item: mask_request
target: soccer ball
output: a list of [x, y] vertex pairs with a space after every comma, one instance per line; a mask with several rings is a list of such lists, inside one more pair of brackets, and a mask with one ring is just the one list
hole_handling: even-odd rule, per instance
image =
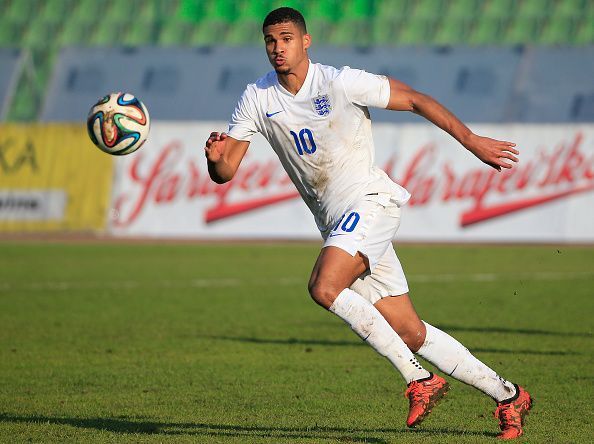
[[122, 155], [129, 154], [137, 150], [143, 145], [147, 138], [150, 126], [150, 119], [148, 111], [142, 102], [131, 94], [119, 92], [106, 95], [92, 106], [87, 118], [87, 128], [89, 136], [94, 144], [104, 152], [114, 155]]

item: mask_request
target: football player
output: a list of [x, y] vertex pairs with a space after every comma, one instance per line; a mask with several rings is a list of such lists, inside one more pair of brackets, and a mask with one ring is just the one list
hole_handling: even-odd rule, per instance
[[522, 387], [504, 379], [473, 355], [453, 337], [420, 319], [411, 302], [406, 278], [392, 244], [399, 225], [402, 208], [410, 197], [408, 191], [391, 180], [374, 162], [374, 148], [368, 106], [419, 114], [449, 134], [485, 164], [498, 170], [511, 168], [519, 153], [514, 143], [496, 140], [475, 134], [440, 103], [397, 80], [347, 67], [337, 68], [311, 62], [307, 54], [311, 41], [303, 16], [295, 9], [283, 7], [269, 13], [262, 24], [266, 51], [273, 70], [246, 88], [232, 116], [227, 133], [213, 132], [207, 140], [205, 150], [210, 176], [217, 184], [232, 180], [255, 133], [261, 133], [268, 141], [314, 217], [324, 242], [312, 272], [308, 289], [313, 300], [342, 319], [365, 341], [394, 365], [408, 385], [406, 392], [410, 406], [406, 425], [413, 427], [419, 424], [448, 390], [448, 384], [444, 378], [423, 368], [413, 354], [423, 357], [449, 376], [471, 385], [493, 398], [497, 402], [496, 414], [501, 427], [500, 439], [512, 439], [523, 435], [522, 421], [531, 406], [531, 397]]

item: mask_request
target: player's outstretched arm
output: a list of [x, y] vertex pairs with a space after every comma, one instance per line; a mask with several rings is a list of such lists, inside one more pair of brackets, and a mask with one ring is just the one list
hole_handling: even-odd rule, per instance
[[214, 182], [221, 184], [227, 182], [232, 179], [240, 164], [249, 146], [250, 142], [237, 140], [224, 133], [212, 132], [209, 138], [206, 142], [205, 153], [207, 160], [209, 175]]
[[515, 147], [515, 143], [493, 139], [476, 135], [453, 114], [441, 104], [431, 97], [414, 90], [409, 86], [395, 79], [390, 79], [390, 98], [387, 109], [413, 112], [422, 116], [451, 135], [483, 162], [498, 170], [502, 168], [512, 168], [512, 162], [517, 162], [518, 151]]

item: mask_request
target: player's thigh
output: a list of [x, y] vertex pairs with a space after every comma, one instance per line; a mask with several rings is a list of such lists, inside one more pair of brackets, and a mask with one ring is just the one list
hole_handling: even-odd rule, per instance
[[343, 289], [349, 287], [358, 276], [365, 272], [367, 265], [366, 258], [360, 254], [352, 255], [341, 249], [336, 247], [330, 246], [322, 249], [313, 269], [308, 286], [312, 298], [319, 304], [326, 308], [330, 307], [334, 300]]
[[373, 304], [385, 298], [396, 297], [402, 295], [407, 294], [409, 290], [408, 283], [401, 264], [391, 243], [390, 244], [374, 268], [360, 276], [353, 283], [350, 288], [358, 293]]
[[345, 213], [333, 229], [325, 235], [325, 243], [312, 273], [309, 285], [310, 293], [316, 302], [323, 306], [329, 306], [342, 290], [351, 286], [354, 281], [368, 270], [373, 270], [388, 248], [392, 248], [391, 243], [399, 224], [400, 216], [400, 209], [386, 198], [382, 203], [377, 201], [383, 197], [375, 195], [370, 197], [365, 197], [353, 204]]

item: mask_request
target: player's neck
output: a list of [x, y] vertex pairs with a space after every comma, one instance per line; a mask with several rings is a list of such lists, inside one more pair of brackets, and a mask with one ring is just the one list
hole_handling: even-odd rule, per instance
[[309, 58], [305, 58], [303, 62], [299, 64], [296, 68], [288, 73], [283, 74], [277, 73], [278, 80], [281, 85], [291, 94], [296, 95], [299, 91], [303, 85], [307, 76], [308, 71], [309, 67]]

